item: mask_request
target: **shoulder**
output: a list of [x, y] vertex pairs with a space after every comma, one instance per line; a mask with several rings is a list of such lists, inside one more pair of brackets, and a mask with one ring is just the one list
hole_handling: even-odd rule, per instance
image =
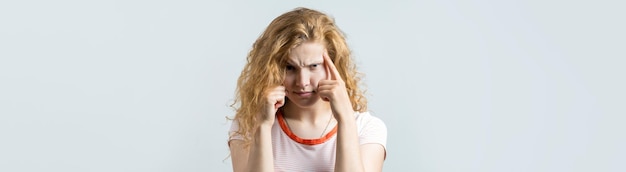
[[381, 119], [377, 117], [372, 115], [370, 112], [366, 111], [367, 112], [356, 112], [355, 115], [355, 119], [357, 123], [357, 124], [361, 124], [364, 125], [370, 123], [375, 123], [379, 124], [384, 125], [384, 123]]
[[356, 121], [359, 138], [360, 145], [371, 143], [381, 144], [385, 149], [387, 140], [387, 128], [384, 122], [379, 118], [373, 115], [369, 112], [357, 112], [355, 117]]
[[355, 114], [355, 118], [356, 122], [359, 132], [362, 132], [368, 130], [378, 130], [378, 131], [382, 130], [386, 132], [386, 126], [384, 122], [379, 118], [366, 111], [367, 112], [356, 112]]

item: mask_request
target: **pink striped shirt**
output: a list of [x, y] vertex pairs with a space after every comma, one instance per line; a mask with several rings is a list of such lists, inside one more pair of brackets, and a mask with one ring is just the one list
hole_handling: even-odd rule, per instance
[[[336, 147], [335, 149], [337, 126], [324, 136], [318, 139], [303, 139], [292, 133], [286, 125], [281, 113], [277, 113], [276, 120], [272, 128], [272, 143], [275, 171], [279, 172], [286, 171], [301, 171], [330, 172], [334, 170]], [[367, 112], [356, 113], [355, 117], [360, 145], [372, 143], [382, 145], [386, 150], [387, 129], [383, 121]], [[229, 133], [234, 133], [239, 128], [236, 121], [232, 123]], [[243, 139], [238, 134], [229, 139]]]

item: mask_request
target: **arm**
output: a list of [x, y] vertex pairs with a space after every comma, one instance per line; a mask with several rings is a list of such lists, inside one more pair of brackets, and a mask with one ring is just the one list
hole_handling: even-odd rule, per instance
[[364, 170], [367, 172], [381, 172], [382, 170], [383, 164], [385, 157], [385, 150], [383, 146], [379, 144], [370, 143], [368, 144], [364, 144], [360, 146], [361, 156], [362, 161], [364, 165]]
[[350, 118], [343, 120], [338, 120], [338, 126], [336, 154], [335, 171], [353, 171], [376, 172], [382, 171], [383, 164], [385, 156], [385, 149], [381, 144], [373, 143], [368, 143], [361, 145], [359, 142], [359, 137], [357, 133], [355, 118]]
[[250, 145], [250, 149], [248, 150], [245, 149], [243, 140], [232, 140], [230, 144], [231, 156], [232, 161], [233, 165], [233, 171], [237, 172], [256, 171], [269, 172], [274, 171], [273, 164], [273, 159], [271, 137], [271, 126], [264, 125], [260, 125], [254, 132], [254, 136]]
[[337, 118], [338, 124], [336, 152], [335, 171], [338, 172], [346, 172], [350, 171], [359, 172], [364, 171], [364, 168], [362, 160], [362, 156], [360, 151], [359, 142], [356, 126], [354, 119], [341, 119]]
[[259, 121], [252, 129], [250, 148], [249, 150], [245, 148], [245, 144], [243, 140], [232, 140], [230, 143], [231, 157], [233, 165], [233, 171], [238, 172], [246, 172], [250, 171], [259, 172], [270, 172], [274, 171], [274, 165], [271, 135], [271, 131], [275, 118], [276, 111], [285, 104], [284, 98], [286, 93], [284, 86], [278, 86], [271, 89], [266, 95], [267, 103], [264, 112], [258, 114]]
[[329, 101], [334, 116], [338, 122], [335, 168], [335, 172], [352, 172], [375, 171], [382, 171], [382, 166], [385, 154], [384, 147], [380, 144], [368, 144], [360, 145], [354, 113], [344, 82], [327, 53], [324, 53], [324, 62], [328, 80], [321, 80], [318, 87], [319, 94], [325, 101]]
[[241, 172], [246, 171], [247, 167], [248, 159], [248, 153], [249, 151], [245, 149], [243, 140], [231, 140], [230, 142], [229, 140], [230, 156], [231, 156], [233, 172]]

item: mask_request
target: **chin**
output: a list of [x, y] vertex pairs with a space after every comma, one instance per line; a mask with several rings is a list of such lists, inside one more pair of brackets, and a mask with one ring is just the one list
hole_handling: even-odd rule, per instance
[[307, 108], [315, 106], [321, 100], [319, 97], [315, 99], [305, 100], [297, 100], [289, 99], [289, 102], [296, 105], [297, 106], [301, 108]]

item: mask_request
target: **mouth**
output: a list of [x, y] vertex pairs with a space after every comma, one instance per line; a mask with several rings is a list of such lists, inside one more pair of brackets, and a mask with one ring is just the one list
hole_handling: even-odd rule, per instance
[[310, 96], [316, 92], [314, 91], [296, 91], [292, 92], [299, 96], [302, 97], [306, 97]]

